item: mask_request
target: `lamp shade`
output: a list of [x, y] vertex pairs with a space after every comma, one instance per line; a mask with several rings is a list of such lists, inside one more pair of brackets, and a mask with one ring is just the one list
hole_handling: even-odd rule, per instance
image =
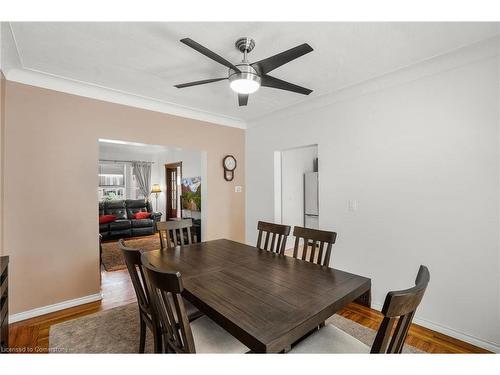
[[160, 193], [162, 192], [159, 184], [153, 184], [152, 186], [151, 193]]

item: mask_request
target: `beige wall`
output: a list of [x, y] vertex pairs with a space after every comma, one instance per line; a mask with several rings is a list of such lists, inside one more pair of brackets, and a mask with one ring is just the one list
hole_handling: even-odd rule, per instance
[[5, 109], [5, 78], [2, 71], [0, 69], [0, 256], [3, 255], [3, 216], [3, 187], [4, 175], [3, 171], [4, 159], [4, 149]]
[[[244, 185], [244, 130], [216, 125], [155, 112], [85, 98], [7, 81], [6, 86], [5, 171], [4, 231], [6, 253], [11, 256], [10, 285], [12, 314], [100, 292], [98, 250], [97, 191], [98, 138], [117, 139], [152, 144], [163, 144], [207, 151], [207, 180], [205, 184], [208, 190], [206, 239], [225, 238], [244, 241], [245, 215], [244, 193], [234, 193], [234, 185]], [[223, 180], [222, 159], [225, 154], [234, 154], [239, 163], [233, 183]]]

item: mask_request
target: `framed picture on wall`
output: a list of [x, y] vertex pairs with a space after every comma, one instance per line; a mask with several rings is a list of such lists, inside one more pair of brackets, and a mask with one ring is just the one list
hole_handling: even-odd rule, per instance
[[201, 211], [201, 177], [190, 177], [188, 178], [183, 178], [181, 186], [182, 186], [182, 208], [186, 210], [195, 211]]

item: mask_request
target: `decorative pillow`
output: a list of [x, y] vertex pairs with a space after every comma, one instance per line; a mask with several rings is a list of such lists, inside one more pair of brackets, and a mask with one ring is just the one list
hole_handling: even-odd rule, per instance
[[99, 224], [104, 224], [112, 222], [116, 220], [118, 218], [114, 215], [100, 215], [99, 218]]
[[151, 213], [149, 212], [138, 212], [132, 216], [134, 217], [132, 218], [137, 219], [145, 219], [150, 217], [151, 215]]

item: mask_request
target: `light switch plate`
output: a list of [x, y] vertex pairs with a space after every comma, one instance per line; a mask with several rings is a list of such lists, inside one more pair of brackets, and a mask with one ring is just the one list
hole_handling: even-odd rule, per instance
[[358, 207], [358, 203], [357, 200], [349, 200], [348, 203], [348, 210], [352, 212], [356, 211]]
[[242, 187], [240, 186], [235, 186], [234, 190], [237, 194], [238, 193], [242, 192]]

